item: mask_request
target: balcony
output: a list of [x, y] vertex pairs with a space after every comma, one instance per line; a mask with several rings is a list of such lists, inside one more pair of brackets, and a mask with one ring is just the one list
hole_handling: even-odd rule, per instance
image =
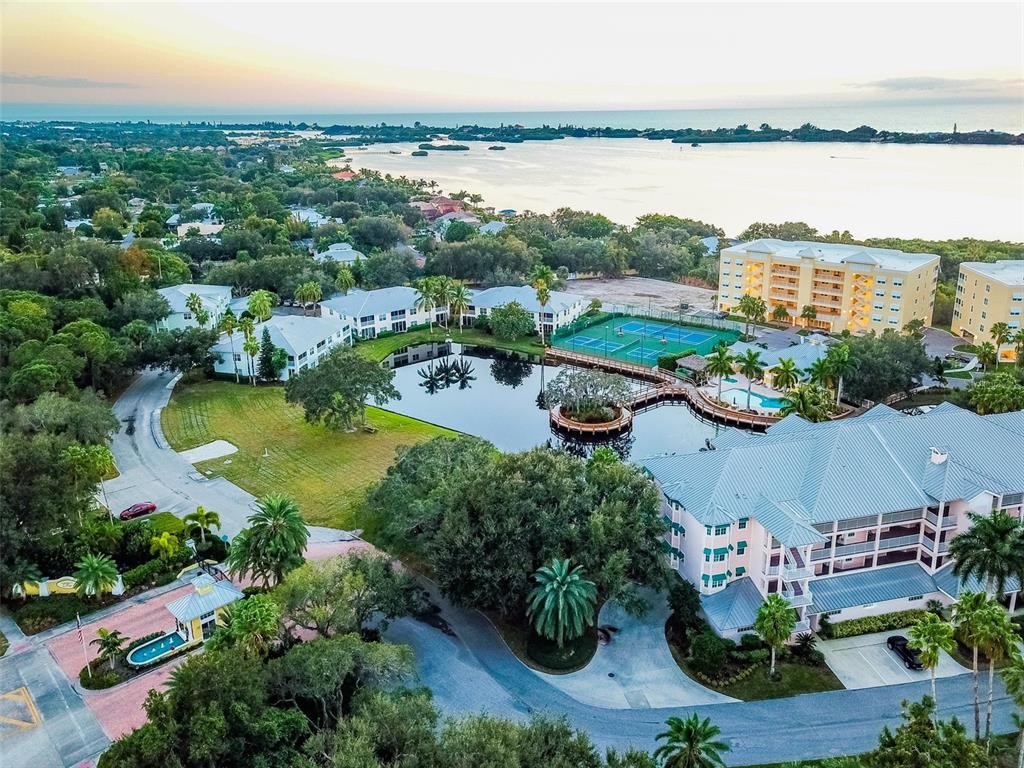
[[914, 509], [882, 514], [881, 519], [882, 525], [890, 525], [894, 523], [909, 521], [913, 520], [917, 521], [921, 519], [921, 511], [918, 509]]
[[[941, 528], [945, 529], [954, 527], [958, 524], [955, 515], [943, 515], [941, 522]], [[939, 520], [938, 516], [930, 512], [925, 514], [925, 519], [934, 527], [939, 528]]]
[[794, 627], [794, 633], [801, 633], [806, 632], [810, 630], [810, 620], [806, 618], [797, 621]]
[[920, 541], [919, 535], [898, 536], [886, 539], [884, 538], [879, 540], [879, 550], [888, 550], [914, 546], [918, 545]]
[[939, 542], [937, 551], [935, 545], [934, 540], [926, 536], [921, 542], [924, 547], [931, 552], [937, 552], [940, 554], [944, 554], [948, 552], [949, 545], [949, 541], [943, 541]]
[[781, 593], [782, 597], [794, 608], [806, 606], [812, 604], [812, 598], [809, 591], [802, 591], [797, 589], [793, 590], [783, 590]]
[[803, 581], [814, 577], [814, 569], [806, 565], [799, 567], [787, 563], [782, 567], [781, 574], [782, 580], [789, 583]]
[[878, 518], [874, 515], [866, 516], [841, 520], [837, 523], [839, 532], [866, 527], [875, 527], [878, 523]]

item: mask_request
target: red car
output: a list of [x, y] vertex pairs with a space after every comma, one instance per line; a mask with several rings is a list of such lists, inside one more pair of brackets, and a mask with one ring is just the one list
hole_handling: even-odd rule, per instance
[[128, 508], [120, 512], [119, 517], [122, 520], [128, 520], [155, 512], [157, 508], [156, 504], [152, 502], [143, 502], [134, 504]]

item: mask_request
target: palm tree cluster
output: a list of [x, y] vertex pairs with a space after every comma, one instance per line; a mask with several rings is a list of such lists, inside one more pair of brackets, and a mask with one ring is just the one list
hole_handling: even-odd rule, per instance
[[548, 266], [544, 264], [537, 264], [529, 276], [530, 285], [536, 290], [536, 296], [541, 312], [540, 334], [541, 346], [545, 346], [543, 314], [551, 296], [551, 291], [557, 284], [559, 279], [554, 271]]
[[435, 365], [417, 370], [418, 375], [423, 379], [419, 384], [430, 394], [434, 394], [441, 390], [458, 385], [459, 390], [468, 389], [476, 378], [472, 364], [467, 360], [459, 358], [454, 360], [445, 359]]
[[415, 305], [418, 310], [428, 314], [430, 330], [432, 334], [435, 317], [434, 310], [439, 309], [444, 309], [445, 327], [448, 331], [450, 319], [456, 319], [457, 325], [461, 325], [461, 317], [468, 308], [471, 302], [471, 296], [464, 284], [446, 276], [435, 276], [422, 278], [412, 283], [418, 294]]
[[737, 309], [744, 317], [746, 321], [745, 328], [745, 336], [750, 336], [750, 324], [763, 323], [767, 317], [768, 308], [764, 300], [759, 296], [754, 296], [750, 294], [744, 294], [737, 304]]
[[311, 308], [315, 315], [317, 302], [321, 301], [323, 297], [323, 292], [320, 283], [314, 280], [310, 280], [300, 284], [295, 288], [294, 295], [295, 300], [302, 304], [303, 310], [305, 316]]

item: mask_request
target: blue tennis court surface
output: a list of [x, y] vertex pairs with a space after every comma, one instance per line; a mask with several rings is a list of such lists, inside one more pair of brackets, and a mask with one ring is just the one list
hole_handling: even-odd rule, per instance
[[618, 326], [618, 330], [628, 334], [641, 335], [694, 344], [698, 345], [715, 336], [716, 334], [648, 321], [637, 321], [633, 320]]
[[622, 315], [615, 315], [578, 329], [570, 328], [557, 333], [551, 343], [555, 347], [601, 357], [615, 358], [627, 362], [647, 366], [656, 365], [660, 357], [667, 355], [697, 354], [706, 356], [719, 343], [733, 344], [738, 337], [738, 333], [732, 330], [705, 328]]

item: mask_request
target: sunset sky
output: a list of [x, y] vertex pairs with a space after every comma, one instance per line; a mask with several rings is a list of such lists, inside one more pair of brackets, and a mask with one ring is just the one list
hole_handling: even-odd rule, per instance
[[133, 105], [163, 110], [199, 108], [215, 113], [336, 111], [347, 112], [670, 108], [932, 100], [1021, 100], [1023, 4], [707, 4], [640, 5], [465, 4], [135, 3], [131, 4], [4, 2], [2, 10], [2, 100], [4, 104]]

